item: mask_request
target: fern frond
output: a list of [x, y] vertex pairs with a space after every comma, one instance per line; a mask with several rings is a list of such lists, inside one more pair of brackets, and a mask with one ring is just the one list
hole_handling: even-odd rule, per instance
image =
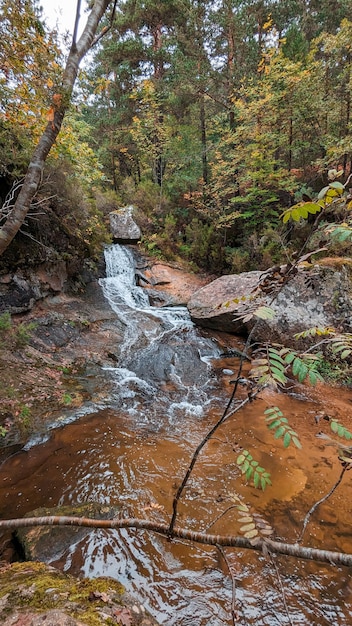
[[277, 406], [268, 408], [264, 412], [266, 419], [267, 425], [270, 430], [275, 430], [274, 437], [276, 439], [283, 437], [283, 444], [286, 449], [292, 442], [297, 448], [301, 449], [302, 447], [298, 436], [296, 432], [289, 426], [287, 418], [285, 418], [282, 412]]
[[328, 336], [333, 335], [337, 332], [334, 328], [330, 327], [313, 327], [301, 332], [294, 335], [294, 338], [298, 340], [304, 338], [310, 338], [318, 336]]
[[352, 334], [345, 333], [347, 334], [342, 334], [337, 336], [332, 340], [331, 345], [332, 352], [337, 355], [342, 359], [349, 357], [352, 353]]
[[306, 353], [301, 355], [297, 353], [289, 348], [285, 348], [281, 351], [282, 353], [286, 364], [290, 365], [292, 373], [298, 380], [301, 383], [308, 379], [311, 384], [314, 385], [319, 381], [323, 381], [322, 377], [316, 369], [319, 361], [319, 355], [315, 355]]
[[276, 387], [279, 385], [285, 385], [287, 382], [287, 378], [285, 372], [286, 364], [282, 357], [282, 349], [278, 350], [273, 347], [269, 347], [265, 355], [259, 354], [258, 358], [255, 358], [252, 363], [252, 368], [249, 374], [250, 377], [256, 379], [259, 385], [270, 385]]
[[241, 471], [246, 477], [247, 481], [252, 481], [255, 488], [260, 488], [265, 491], [266, 486], [271, 485], [270, 475], [265, 469], [260, 466], [258, 462], [254, 460], [251, 454], [247, 450], [243, 450], [237, 458], [236, 463]]
[[238, 513], [238, 521], [241, 525], [240, 530], [253, 546], [257, 545], [259, 541], [273, 535], [273, 529], [269, 523], [259, 514], [247, 505], [236, 495], [231, 497], [231, 500], [235, 502]]
[[352, 433], [346, 428], [341, 424], [340, 424], [338, 420], [334, 418], [335, 419], [331, 419], [330, 424], [331, 429], [333, 433], [347, 440], [351, 440], [352, 438]]

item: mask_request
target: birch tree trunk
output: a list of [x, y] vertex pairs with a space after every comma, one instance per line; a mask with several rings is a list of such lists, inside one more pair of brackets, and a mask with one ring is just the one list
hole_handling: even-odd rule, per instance
[[0, 231], [0, 256], [6, 250], [22, 225], [29, 210], [33, 198], [40, 184], [45, 161], [60, 131], [65, 114], [70, 104], [72, 92], [77, 76], [80, 63], [94, 43], [99, 23], [112, 0], [95, 0], [89, 15], [83, 33], [77, 42], [76, 35], [79, 18], [81, 0], [77, 0], [77, 6], [76, 21], [71, 46], [63, 75], [62, 85], [54, 97], [52, 106], [53, 118], [48, 123], [35, 149], [26, 173], [22, 187], [14, 205]]

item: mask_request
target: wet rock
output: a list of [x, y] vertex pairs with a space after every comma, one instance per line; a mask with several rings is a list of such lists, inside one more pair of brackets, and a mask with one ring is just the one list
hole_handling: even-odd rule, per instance
[[0, 281], [0, 311], [6, 311], [12, 314], [17, 314], [27, 312], [31, 310], [37, 301], [42, 299], [52, 294], [60, 292], [65, 286], [67, 279], [66, 263], [62, 261], [60, 262], [43, 264], [35, 268], [28, 269], [22, 268], [13, 273], [5, 274]]
[[287, 283], [270, 305], [275, 312], [274, 320], [259, 320], [257, 324], [252, 320], [246, 325], [249, 331], [255, 326], [252, 340], [262, 342], [278, 342], [285, 345], [303, 349], [316, 342], [316, 338], [296, 341], [293, 336], [312, 327], [331, 327], [344, 332], [352, 332], [352, 320], [351, 316], [352, 302], [352, 275], [351, 268], [347, 266], [337, 268], [324, 266], [323, 262], [315, 265], [312, 272], [300, 272]]
[[[33, 561], [33, 560], [48, 563], [52, 563], [59, 560], [72, 544], [77, 543], [94, 531], [86, 527], [82, 527], [66, 526], [62, 527], [54, 526], [43, 526], [41, 527], [24, 528], [17, 531], [17, 538], [23, 550], [26, 560]], [[111, 519], [115, 517], [118, 511], [117, 507], [106, 507], [94, 504], [84, 504], [86, 505], [49, 508], [40, 508], [28, 513], [26, 517], [59, 516], [87, 517], [97, 519]]]
[[16, 314], [30, 311], [33, 307], [37, 299], [40, 299], [40, 291], [37, 287], [30, 284], [30, 282], [18, 274], [12, 275], [10, 280], [0, 285], [0, 312], [9, 312], [12, 314]]
[[142, 235], [139, 227], [133, 219], [133, 206], [128, 206], [109, 213], [110, 227], [113, 238], [116, 243], [131, 244], [136, 243], [140, 240]]

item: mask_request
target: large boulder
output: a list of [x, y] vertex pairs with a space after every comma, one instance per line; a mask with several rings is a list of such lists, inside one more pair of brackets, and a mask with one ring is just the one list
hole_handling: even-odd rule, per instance
[[109, 213], [110, 229], [115, 243], [130, 244], [136, 243], [140, 240], [142, 235], [139, 227], [133, 219], [133, 206], [128, 206]]
[[220, 277], [200, 289], [193, 294], [187, 304], [192, 320], [197, 324], [201, 326], [226, 332], [237, 334], [244, 334], [247, 332], [245, 324], [240, 320], [236, 319], [236, 315], [243, 308], [240, 302], [234, 302], [234, 299], [241, 299], [242, 296], [249, 296], [253, 290], [257, 288], [262, 273], [258, 271], [247, 272], [236, 275], [228, 275]]
[[253, 318], [247, 321], [237, 320], [235, 315], [244, 310], [240, 302], [233, 302], [244, 296], [248, 296], [255, 291], [263, 275], [259, 272], [249, 272], [237, 275], [224, 276], [214, 281], [194, 294], [188, 303], [189, 311], [194, 322], [203, 326], [236, 334], [245, 334], [252, 330], [252, 340], [259, 342], [275, 342], [297, 347], [294, 335], [314, 326], [323, 327], [332, 327], [343, 332], [352, 332], [352, 261], [348, 259], [323, 259], [310, 270], [301, 270], [282, 286], [276, 296], [272, 293], [263, 293], [254, 300], [248, 300], [248, 306], [256, 307], [262, 305], [270, 306], [275, 312], [274, 319], [261, 319]]

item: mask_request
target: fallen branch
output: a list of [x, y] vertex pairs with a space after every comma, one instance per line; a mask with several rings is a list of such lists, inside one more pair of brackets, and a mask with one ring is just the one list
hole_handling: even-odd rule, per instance
[[352, 554], [301, 546], [297, 543], [292, 544], [264, 539], [254, 546], [245, 537], [216, 535], [174, 527], [170, 537], [170, 528], [168, 524], [154, 522], [149, 520], [134, 518], [128, 518], [105, 520], [65, 516], [46, 516], [42, 517], [33, 517], [5, 520], [0, 520], [0, 530], [6, 530], [27, 527], [50, 526], [66, 526], [85, 527], [97, 529], [115, 529], [125, 528], [151, 531], [172, 539], [175, 538], [184, 539], [192, 542], [215, 546], [219, 545], [259, 551], [264, 554], [271, 553], [286, 555], [306, 560], [317, 561], [335, 565], [352, 566]]

